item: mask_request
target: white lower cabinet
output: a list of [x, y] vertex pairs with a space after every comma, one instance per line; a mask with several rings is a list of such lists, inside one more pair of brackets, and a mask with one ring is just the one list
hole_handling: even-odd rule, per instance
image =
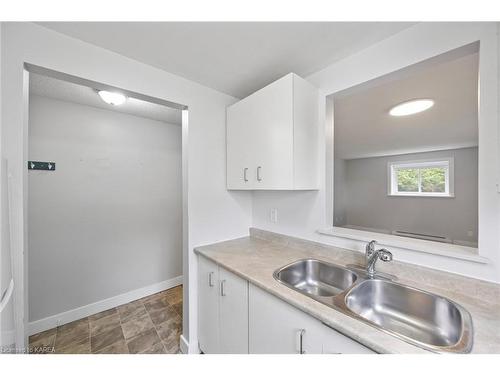
[[253, 354], [281, 354], [292, 353], [299, 354], [304, 353], [317, 354], [321, 354], [322, 350], [322, 343], [318, 336], [318, 327], [321, 323], [313, 318], [261, 289], [250, 284], [249, 291], [249, 352]]
[[200, 350], [205, 353], [220, 353], [283, 354], [287, 353], [296, 354], [366, 354], [374, 352], [359, 343], [323, 324], [318, 320], [258, 287], [253, 285], [202, 256], [198, 256], [198, 338]]
[[248, 282], [245, 280], [222, 268], [219, 268], [219, 274], [221, 290], [221, 295], [219, 299], [219, 335], [220, 339], [219, 350], [222, 353], [248, 353]]
[[255, 286], [250, 284], [249, 289], [249, 352], [253, 354], [267, 353], [324, 354], [363, 354], [374, 353], [373, 351], [357, 342], [325, 325], [318, 320], [265, 291]]
[[377, 353], [370, 349], [346, 336], [327, 326], [323, 325], [321, 336], [322, 336], [322, 354], [375, 354]]
[[198, 338], [200, 350], [205, 353], [219, 353], [219, 294], [218, 265], [199, 255], [198, 260]]
[[202, 256], [198, 256], [198, 338], [200, 350], [206, 354], [225, 353], [248, 354], [248, 282], [228, 271]]

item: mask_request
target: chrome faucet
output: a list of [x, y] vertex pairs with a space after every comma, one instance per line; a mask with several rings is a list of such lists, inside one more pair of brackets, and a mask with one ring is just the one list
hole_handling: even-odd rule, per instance
[[369, 277], [373, 277], [376, 273], [375, 269], [375, 265], [378, 259], [382, 260], [383, 262], [387, 262], [392, 261], [393, 257], [391, 252], [386, 249], [381, 249], [375, 250], [375, 246], [377, 243], [374, 239], [367, 244], [365, 249], [366, 261], [366, 272]]

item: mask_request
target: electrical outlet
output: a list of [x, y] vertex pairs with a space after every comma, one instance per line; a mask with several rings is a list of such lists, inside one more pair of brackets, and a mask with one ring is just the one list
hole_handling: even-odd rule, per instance
[[274, 208], [270, 210], [270, 221], [273, 223], [277, 223], [278, 221], [278, 210], [275, 208]]

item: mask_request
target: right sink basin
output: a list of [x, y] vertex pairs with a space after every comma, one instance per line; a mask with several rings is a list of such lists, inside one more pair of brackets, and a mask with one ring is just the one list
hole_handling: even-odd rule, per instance
[[472, 345], [472, 321], [469, 313], [459, 305], [443, 297], [387, 280], [373, 279], [368, 279], [357, 284], [346, 293], [344, 301], [345, 305], [349, 311], [366, 322], [405, 340], [438, 352], [469, 352]]

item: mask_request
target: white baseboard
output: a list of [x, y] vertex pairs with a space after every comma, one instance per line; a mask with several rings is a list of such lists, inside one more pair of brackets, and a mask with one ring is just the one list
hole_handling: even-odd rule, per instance
[[188, 354], [189, 352], [189, 344], [185, 337], [181, 333], [180, 340], [180, 350], [182, 354]]
[[191, 344], [184, 335], [180, 335], [180, 350], [182, 354], [200, 354], [200, 350], [199, 349], [197, 339], [195, 343], [191, 342]]
[[28, 328], [28, 335], [32, 335], [91, 315], [98, 313], [147, 296], [182, 284], [182, 276], [177, 277], [141, 288], [137, 289], [112, 297], [54, 315], [29, 323]]

